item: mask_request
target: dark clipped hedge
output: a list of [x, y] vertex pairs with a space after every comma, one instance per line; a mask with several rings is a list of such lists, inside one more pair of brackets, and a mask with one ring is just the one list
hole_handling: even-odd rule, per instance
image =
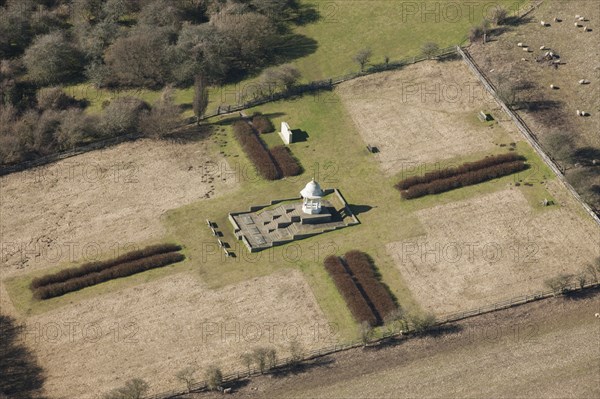
[[412, 176], [405, 179], [396, 184], [395, 187], [399, 190], [405, 190], [415, 185], [428, 183], [433, 181], [452, 177], [474, 171], [491, 167], [495, 165], [517, 161], [525, 161], [524, 157], [515, 153], [505, 153], [507, 154], [496, 155], [487, 157], [478, 161], [465, 163], [455, 168], [448, 168], [427, 173], [421, 176]]
[[346, 252], [344, 258], [348, 267], [358, 283], [359, 283], [382, 320], [384, 320], [390, 314], [398, 308], [389, 291], [382, 283], [376, 274], [374, 265], [371, 258], [365, 253], [357, 250]]
[[37, 299], [47, 299], [59, 296], [104, 282], [114, 279], [128, 276], [152, 269], [161, 267], [184, 260], [186, 256], [177, 252], [169, 252], [155, 255], [125, 263], [122, 263], [107, 269], [94, 273], [90, 273], [80, 277], [70, 279], [66, 281], [47, 285], [38, 288], [34, 290], [34, 297]]
[[378, 321], [376, 317], [365, 299], [357, 287], [353, 279], [347, 272], [340, 259], [336, 256], [329, 256], [324, 260], [324, 265], [329, 274], [332, 278], [338, 290], [344, 299], [355, 319], [360, 323], [366, 321], [373, 326], [377, 325]]
[[86, 263], [80, 266], [65, 269], [53, 274], [46, 275], [33, 279], [31, 283], [31, 288], [33, 289], [52, 284], [63, 282], [75, 278], [81, 277], [87, 274], [96, 273], [115, 266], [119, 264], [155, 255], [160, 254], [178, 251], [182, 249], [180, 245], [172, 244], [161, 244], [146, 247], [142, 249], [126, 253], [120, 256], [109, 260]]
[[522, 161], [514, 161], [516, 162], [505, 163], [451, 177], [450, 178], [435, 180], [428, 183], [414, 185], [406, 190], [401, 191], [401, 194], [404, 199], [411, 199], [421, 197], [428, 195], [441, 193], [462, 187], [480, 183], [527, 169], [529, 166]]
[[275, 130], [274, 126], [270, 119], [266, 116], [259, 113], [253, 114], [252, 124], [256, 131], [262, 134], [274, 132]]
[[302, 173], [302, 168], [296, 158], [295, 159], [288, 147], [283, 145], [279, 145], [271, 149], [271, 153], [283, 176], [287, 177], [290, 176], [296, 176]]
[[241, 120], [234, 123], [233, 128], [235, 137], [248, 157], [256, 168], [259, 175], [267, 180], [278, 180], [281, 176], [279, 171], [277, 168], [271, 155], [253, 129], [247, 122]]

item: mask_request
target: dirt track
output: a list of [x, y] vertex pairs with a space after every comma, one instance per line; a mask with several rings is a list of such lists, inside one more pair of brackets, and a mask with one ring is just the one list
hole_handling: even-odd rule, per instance
[[[242, 383], [232, 398], [411, 398], [415, 397], [424, 398], [591, 398], [600, 396], [600, 320], [593, 315], [600, 310], [600, 292], [576, 299], [554, 298], [480, 316], [456, 323], [437, 335], [406, 340], [385, 348], [359, 349], [332, 355], [320, 360], [320, 365], [314, 365], [294, 374], [260, 377]], [[219, 398], [221, 394], [196, 394], [193, 398]]]

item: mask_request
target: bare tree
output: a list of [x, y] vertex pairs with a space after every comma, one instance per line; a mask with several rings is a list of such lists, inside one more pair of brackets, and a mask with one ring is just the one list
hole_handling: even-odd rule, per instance
[[304, 356], [303, 349], [301, 345], [298, 341], [294, 339], [294, 340], [290, 341], [289, 346], [290, 355], [291, 363], [292, 366], [297, 366], [302, 360]]
[[149, 137], [158, 138], [164, 137], [178, 127], [181, 124], [179, 107], [174, 102], [173, 93], [172, 88], [168, 87], [163, 90], [160, 99], [153, 104], [150, 110], [144, 110], [140, 117], [140, 131]]
[[589, 264], [586, 266], [586, 270], [589, 274], [591, 279], [594, 283], [598, 283], [599, 279], [598, 277], [599, 275], [598, 271], [594, 264]]
[[370, 62], [372, 56], [372, 52], [370, 48], [365, 48], [361, 50], [353, 57], [353, 60], [359, 64], [361, 72], [365, 69], [366, 65]]
[[437, 54], [439, 50], [439, 46], [437, 43], [431, 42], [427, 42], [422, 45], [421, 50], [422, 54], [428, 58], [429, 59], [430, 59], [434, 58]]
[[372, 338], [374, 331], [372, 327], [367, 321], [363, 321], [360, 326], [360, 331], [359, 329], [361, 341], [363, 344], [363, 346], [367, 346]]
[[557, 276], [544, 281], [545, 285], [552, 290], [555, 296], [565, 293], [568, 289], [573, 279], [573, 274], [561, 274]]
[[276, 349], [274, 348], [268, 348], [266, 353], [266, 357], [267, 365], [269, 369], [274, 369], [277, 364], [277, 356]]
[[494, 24], [499, 25], [503, 25], [506, 21], [508, 17], [508, 12], [504, 7], [498, 6], [492, 10], [490, 15], [490, 19]]
[[207, 385], [208, 390], [217, 390], [221, 385], [223, 381], [223, 376], [221, 371], [219, 367], [213, 366], [209, 366], [205, 373], [205, 378]]
[[208, 104], [209, 100], [208, 81], [205, 74], [200, 74], [195, 77], [194, 89], [193, 110], [195, 115], [197, 119], [197, 124], [200, 125], [200, 118], [205, 114]]
[[197, 372], [197, 367], [195, 366], [189, 366], [177, 372], [175, 375], [177, 379], [185, 383], [189, 393], [191, 391], [195, 373]]
[[414, 314], [409, 315], [408, 318], [409, 323], [411, 324], [415, 332], [423, 332], [428, 330], [436, 324], [436, 320], [434, 315], [429, 313], [424, 315]]
[[582, 289], [585, 287], [587, 280], [587, 274], [583, 271], [578, 274], [577, 274], [576, 278], [579, 285], [580, 289]]
[[138, 378], [127, 381], [123, 387], [115, 389], [104, 395], [104, 399], [139, 399], [143, 398], [149, 389], [149, 385], [143, 380]]
[[252, 353], [254, 361], [259, 369], [260, 370], [261, 374], [265, 372], [267, 368], [267, 357], [268, 349], [263, 347], [258, 347], [260, 348], [255, 348]]
[[245, 353], [241, 355], [241, 360], [243, 365], [247, 367], [248, 373], [249, 375], [251, 366], [254, 361], [254, 359], [253, 354], [249, 353]]

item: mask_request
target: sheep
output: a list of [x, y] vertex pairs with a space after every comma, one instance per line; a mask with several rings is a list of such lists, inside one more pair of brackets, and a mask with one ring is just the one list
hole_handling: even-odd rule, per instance
[[579, 15], [575, 15], [575, 19], [579, 19], [581, 16]]
[[579, 115], [582, 117], [585, 117], [589, 115], [588, 113], [584, 111], [580, 111]]
[[552, 85], [551, 83], [550, 88], [554, 90], [554, 89], [558, 89], [557, 88], [553, 83]]
[[516, 46], [520, 47], [524, 47], [524, 44], [521, 42], [520, 42], [516, 44], [518, 45]]
[[578, 28], [582, 26], [578, 23], [576, 22], [575, 21], [574, 26]]
[[587, 26], [584, 26], [583, 29], [584, 32], [588, 32], [588, 30], [589, 30]]
[[544, 21], [540, 21], [540, 25], [545, 26], [546, 26], [546, 22]]
[[546, 47], [542, 45], [540, 48], [540, 50], [547, 50], [547, 48]]
[[577, 116], [581, 116], [581, 111], [578, 109], [576, 110]]
[[595, 315], [593, 315], [597, 318], [600, 318], [600, 313], [595, 313]]
[[590, 83], [591, 82], [585, 79], [580, 79], [578, 83], [581, 85], [586, 85]]
[[582, 16], [577, 19], [580, 21], [585, 21], [585, 18]]

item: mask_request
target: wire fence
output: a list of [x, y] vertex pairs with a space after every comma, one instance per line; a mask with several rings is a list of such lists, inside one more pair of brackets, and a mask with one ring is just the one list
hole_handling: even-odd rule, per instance
[[[376, 346], [392, 339], [408, 339], [416, 333], [412, 326], [406, 324], [401, 331], [391, 329], [382, 333], [378, 339], [366, 343], [362, 340], [334, 345], [306, 352], [301, 360], [290, 357], [281, 358], [268, 370], [262, 371], [254, 366], [241, 370], [228, 371], [223, 374], [222, 385], [226, 386], [238, 381], [260, 375], [273, 373], [299, 363], [305, 363], [321, 357], [356, 348], [368, 346]], [[566, 286], [562, 292], [551, 291], [553, 290], [535, 292], [530, 294], [518, 296], [512, 298], [473, 309], [444, 316], [438, 319], [428, 330], [433, 331], [445, 325], [480, 315], [529, 303], [563, 294], [576, 293], [600, 287], [599, 282], [589, 282], [584, 284], [572, 283]], [[190, 384], [190, 389], [171, 390], [147, 396], [146, 399], [168, 399], [180, 397], [190, 393], [206, 391], [208, 387], [207, 381], [200, 380]]]
[[[253, 95], [251, 99], [238, 104], [230, 105], [221, 105], [213, 112], [204, 116], [201, 120], [206, 120], [217, 116], [241, 111], [268, 103], [300, 96], [306, 94], [332, 90], [335, 86], [347, 81], [379, 72], [396, 70], [408, 65], [420, 62], [430, 58], [440, 59], [456, 53], [456, 46], [451, 46], [438, 50], [429, 56], [420, 55], [386, 63], [373, 65], [363, 71], [297, 85], [285, 91], [266, 94]], [[17, 164], [0, 166], [0, 176], [22, 171], [30, 168], [37, 167], [88, 152], [108, 147], [143, 137], [143, 134], [131, 134], [112, 138], [96, 140], [69, 150], [41, 157], [34, 160], [22, 162]], [[190, 125], [196, 122], [196, 118], [192, 117], [184, 120], [179, 129]]]

